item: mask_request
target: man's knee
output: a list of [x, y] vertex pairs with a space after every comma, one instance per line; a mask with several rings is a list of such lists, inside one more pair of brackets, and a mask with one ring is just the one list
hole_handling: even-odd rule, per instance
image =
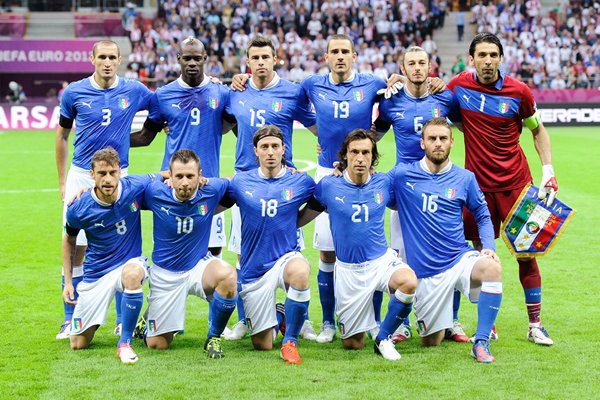
[[148, 348], [158, 350], [165, 350], [169, 348], [170, 343], [168, 339], [162, 336], [157, 336], [155, 337], [148, 337], [147, 336], [146, 341]]
[[139, 265], [135, 263], [128, 263], [123, 267], [122, 276], [122, 282], [125, 289], [132, 290], [136, 290], [141, 288], [143, 281], [145, 277], [145, 272], [143, 268]]
[[414, 294], [416, 290], [418, 281], [416, 275], [412, 269], [406, 268], [401, 268], [394, 273], [392, 277], [392, 284], [390, 285], [393, 290], [397, 289], [406, 294]]

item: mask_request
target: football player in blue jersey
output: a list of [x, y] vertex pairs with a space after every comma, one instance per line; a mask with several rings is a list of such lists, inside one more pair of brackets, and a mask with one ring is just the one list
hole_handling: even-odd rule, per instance
[[[112, 146], [119, 154], [121, 161], [121, 176], [127, 175], [129, 144], [129, 137], [134, 116], [138, 111], [148, 109], [152, 93], [140, 82], [120, 78], [116, 73], [121, 60], [120, 50], [115, 42], [108, 40], [102, 40], [94, 44], [91, 61], [95, 68], [94, 74], [87, 78], [70, 84], [64, 91], [60, 106], [60, 118], [56, 136], [56, 160], [59, 182], [59, 189], [63, 203], [63, 226], [65, 218], [68, 200], [85, 187], [94, 187], [94, 181], [90, 178], [91, 159], [94, 152], [107, 146]], [[82, 279], [82, 263], [87, 243], [85, 235], [82, 230], [77, 239], [77, 249], [72, 262], [74, 286]], [[64, 303], [64, 322], [55, 338], [64, 339], [69, 337], [74, 306]], [[73, 159], [67, 175], [68, 141], [74, 122], [76, 127]], [[120, 292], [117, 296], [117, 323], [115, 334], [120, 335]]]
[[313, 195], [315, 184], [311, 177], [303, 173], [294, 173], [286, 167], [283, 158], [285, 151], [284, 137], [280, 129], [273, 125], [265, 125], [257, 130], [253, 138], [254, 150], [260, 166], [252, 170], [237, 173], [232, 179], [227, 195], [230, 206], [234, 202], [240, 207], [242, 236], [240, 265], [241, 289], [239, 294], [243, 300], [246, 313], [246, 320], [254, 349], [265, 350], [272, 349], [274, 338], [273, 329], [278, 323], [276, 309], [276, 290], [280, 288], [286, 292], [285, 309], [285, 331], [280, 355], [287, 364], [300, 364], [302, 361], [297, 348], [297, 342], [308, 308], [310, 297], [309, 279], [310, 269], [308, 262], [299, 251], [296, 232], [299, 208]]
[[[121, 178], [121, 168], [119, 154], [113, 148], [109, 147], [95, 152], [91, 159], [91, 176], [95, 183], [93, 189], [84, 193], [79, 200], [75, 200], [67, 209], [62, 254], [65, 281], [62, 299], [67, 303], [75, 306], [70, 335], [71, 348], [75, 350], [87, 348], [99, 326], [105, 324], [108, 308], [116, 292], [123, 292], [122, 307], [122, 327], [117, 349], [117, 355], [122, 363], [133, 364], [139, 359], [131, 347], [132, 334], [143, 303], [142, 285], [147, 275], [146, 258], [141, 256], [141, 236], [140, 209], [145, 189], [152, 180], [151, 176], [129, 176]], [[81, 230], [85, 230], [88, 242], [83, 269], [83, 280], [77, 284], [78, 298], [76, 298], [71, 263], [75, 250], [77, 235]]]
[[[247, 64], [252, 73], [245, 91], [231, 91], [227, 112], [235, 117], [237, 122], [237, 139], [235, 168], [236, 172], [252, 170], [256, 169], [256, 157], [254, 153], [253, 138], [255, 131], [265, 125], [274, 125], [281, 129], [284, 139], [286, 165], [295, 168], [292, 157], [292, 137], [294, 120], [298, 120], [312, 132], [316, 134], [316, 118], [308, 102], [300, 103], [298, 98], [301, 86], [280, 78], [274, 69], [277, 61], [274, 45], [270, 39], [256, 35], [249, 43], [247, 49]], [[241, 249], [241, 224], [239, 208], [235, 205], [232, 209], [230, 240], [228, 248], [239, 256]], [[243, 302], [238, 299], [238, 322], [223, 336], [228, 340], [238, 340], [244, 337], [247, 331], [243, 309]], [[302, 336], [309, 340], [316, 340], [316, 335], [311, 322], [307, 318], [302, 329]], [[298, 229], [299, 247], [304, 249], [303, 231]]]
[[[203, 43], [196, 38], [188, 37], [181, 42], [176, 56], [181, 68], [181, 77], [157, 90], [152, 98], [148, 117], [142, 130], [131, 135], [131, 143], [133, 147], [149, 145], [167, 122], [169, 128], [161, 170], [168, 171], [171, 157], [178, 149], [185, 148], [193, 150], [203, 162], [203, 175], [207, 177], [218, 177], [220, 172], [219, 156], [223, 133], [229, 131], [235, 119], [225, 112], [229, 99], [229, 88], [214, 82], [203, 72], [207, 57]], [[213, 218], [209, 247], [213, 255], [219, 256], [226, 241], [224, 214], [220, 213]]]
[[[453, 144], [452, 130], [445, 118], [432, 118], [423, 126], [421, 145], [426, 154], [420, 161], [410, 164], [400, 164], [388, 173], [392, 181], [398, 207], [406, 251], [407, 261], [415, 271], [419, 281], [415, 299], [415, 312], [418, 330], [423, 346], [438, 346], [444, 338], [445, 330], [452, 326], [452, 310], [454, 289], [458, 290], [468, 297], [470, 301], [477, 303], [478, 321], [472, 353], [478, 362], [488, 363], [496, 361], [489, 350], [489, 337], [502, 300], [501, 266], [495, 251], [493, 227], [487, 205], [473, 173], [451, 163], [449, 159], [450, 150]], [[475, 250], [466, 243], [462, 216], [464, 206], [475, 216], [483, 245], [481, 252]]]
[[343, 175], [324, 177], [317, 185], [313, 201], [309, 201], [309, 209], [303, 213], [300, 223], [305, 224], [316, 212], [328, 210], [330, 224], [336, 256], [334, 285], [339, 328], [343, 346], [348, 349], [359, 349], [364, 347], [365, 333], [377, 327], [372, 301], [375, 290], [391, 294], [387, 314], [375, 339], [374, 351], [391, 361], [400, 359], [400, 355], [395, 349], [392, 336], [403, 320], [410, 313], [417, 282], [416, 274], [400, 259], [395, 251], [388, 248], [385, 236], [384, 223], [386, 207], [396, 204], [390, 178], [385, 174], [371, 174], [371, 170], [379, 160], [375, 135], [364, 129], [356, 129], [349, 133], [342, 144], [339, 154], [340, 165]]
[[172, 155], [170, 165], [170, 177], [173, 188], [156, 181], [148, 187], [144, 195], [143, 208], [153, 211], [154, 248], [152, 257], [153, 265], [150, 269], [150, 289], [147, 324], [148, 329], [146, 340], [148, 347], [156, 349], [167, 349], [172, 341], [175, 333], [184, 329], [186, 310], [186, 298], [190, 293], [210, 302], [210, 315], [208, 336], [203, 347], [209, 358], [223, 358], [220, 336], [236, 304], [237, 280], [235, 269], [224, 261], [213, 256], [208, 250], [210, 231], [213, 215], [229, 185], [229, 180], [212, 178], [201, 188], [202, 172], [199, 158], [192, 150], [180, 149]]
[[[444, 117], [451, 116], [454, 121], [458, 115], [458, 103], [452, 91], [446, 90], [437, 94], [429, 94], [427, 77], [431, 69], [429, 57], [425, 50], [417, 46], [412, 46], [405, 51], [401, 60], [401, 71], [407, 77], [403, 89], [397, 94], [381, 101], [379, 107], [379, 115], [375, 123], [378, 136], [383, 136], [392, 125], [396, 143], [396, 164], [405, 163], [411, 163], [422, 159], [425, 153], [420, 144], [423, 124], [433, 117]], [[393, 249], [397, 250], [402, 258], [406, 259], [403, 240], [397, 211], [392, 210], [390, 221], [390, 242]], [[460, 291], [455, 294], [457, 300], [453, 309], [454, 317], [453, 327], [447, 331], [447, 337], [455, 341], [465, 342], [469, 339], [458, 320], [458, 308], [460, 300]], [[396, 343], [410, 338], [412, 334], [408, 317], [393, 336]]]

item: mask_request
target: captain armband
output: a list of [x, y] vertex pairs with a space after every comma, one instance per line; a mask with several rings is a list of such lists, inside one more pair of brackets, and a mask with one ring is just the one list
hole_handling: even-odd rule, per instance
[[529, 117], [525, 119], [524, 120], [525, 125], [532, 131], [537, 128], [540, 124], [541, 120], [540, 119], [539, 114], [536, 110], [536, 113]]

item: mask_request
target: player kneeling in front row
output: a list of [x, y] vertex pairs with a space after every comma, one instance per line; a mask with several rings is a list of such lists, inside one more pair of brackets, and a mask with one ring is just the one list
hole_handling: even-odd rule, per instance
[[363, 129], [355, 129], [345, 138], [338, 156], [344, 176], [327, 176], [317, 184], [314, 197], [303, 212], [301, 224], [306, 223], [324, 210], [328, 211], [336, 258], [334, 287], [338, 320], [343, 346], [348, 349], [360, 349], [364, 347], [365, 332], [377, 327], [372, 301], [374, 291], [391, 293], [387, 314], [375, 339], [374, 351], [388, 360], [397, 360], [401, 357], [394, 347], [392, 335], [410, 312], [417, 283], [415, 273], [387, 245], [384, 229], [386, 206], [394, 206], [396, 202], [390, 179], [386, 174], [371, 174], [370, 169], [376, 165], [379, 157], [375, 138], [370, 132]]
[[[111, 147], [95, 151], [91, 161], [91, 175], [95, 182], [94, 188], [84, 194], [67, 208], [65, 234], [63, 239], [62, 256], [65, 275], [65, 285], [62, 298], [66, 303], [75, 304], [70, 340], [71, 348], [75, 350], [87, 348], [99, 326], [106, 324], [107, 310], [116, 292], [123, 292], [122, 309], [122, 328], [117, 350], [117, 354], [123, 364], [134, 364], [138, 359], [130, 344], [133, 331], [143, 303], [142, 285], [147, 275], [146, 258], [141, 256], [141, 238], [140, 207], [145, 189], [152, 180], [151, 176], [129, 176], [120, 178], [120, 160], [117, 152]], [[75, 302], [71, 264], [71, 260], [75, 250], [76, 238], [80, 230], [85, 230], [88, 242], [83, 269], [83, 280], [78, 286], [79, 297]]]
[[150, 269], [150, 288], [146, 344], [152, 349], [167, 349], [176, 333], [184, 329], [187, 295], [193, 294], [210, 302], [209, 332], [203, 347], [209, 358], [224, 358], [220, 336], [236, 304], [237, 275], [233, 267], [210, 253], [208, 248], [213, 216], [229, 185], [229, 180], [213, 178], [205, 182], [202, 177], [200, 160], [192, 150], [182, 149], [174, 153], [170, 161], [170, 177], [173, 189], [159, 182], [152, 183], [145, 192], [143, 207], [153, 212], [154, 239], [153, 260], [154, 265]]
[[[422, 128], [421, 146], [425, 151], [425, 157], [420, 161], [410, 164], [400, 164], [389, 172], [399, 206], [400, 221], [404, 237], [407, 260], [416, 273], [419, 280], [415, 303], [417, 326], [423, 346], [438, 346], [444, 338], [445, 330], [452, 327], [452, 308], [455, 288], [466, 295], [470, 301], [478, 303], [478, 324], [471, 353], [478, 362], [489, 363], [495, 361], [489, 350], [489, 337], [502, 300], [501, 266], [495, 251], [493, 228], [486, 202], [472, 172], [458, 167], [450, 162], [449, 156], [453, 141], [451, 128], [444, 118], [432, 118]], [[462, 214], [464, 206], [475, 216], [484, 247], [481, 252], [476, 251], [465, 242]]]
[[280, 355], [287, 364], [300, 364], [302, 361], [297, 349], [298, 337], [304, 322], [310, 298], [309, 280], [310, 266], [298, 248], [296, 233], [299, 209], [313, 194], [315, 184], [312, 178], [306, 174], [293, 172], [286, 168], [284, 159], [285, 147], [282, 131], [274, 125], [264, 125], [253, 136], [254, 151], [259, 163], [258, 168], [237, 173], [232, 179], [227, 195], [230, 207], [235, 202], [240, 209], [241, 221], [241, 256], [240, 260], [241, 288], [240, 295], [243, 300], [249, 332], [254, 348], [258, 350], [272, 350], [274, 340], [273, 329], [278, 323], [276, 312], [276, 292], [278, 288], [286, 291], [285, 312], [285, 331]]

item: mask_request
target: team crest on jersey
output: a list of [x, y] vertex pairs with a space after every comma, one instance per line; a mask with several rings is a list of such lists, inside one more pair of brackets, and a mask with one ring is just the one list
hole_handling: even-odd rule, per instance
[[282, 101], [273, 101], [272, 106], [273, 111], [277, 112], [281, 111], [282, 107]]
[[441, 112], [440, 107], [432, 107], [431, 112], [432, 118], [437, 118], [441, 117]]
[[363, 100], [363, 91], [361, 90], [357, 90], [353, 92], [353, 96], [355, 101], [359, 102]]
[[82, 319], [80, 318], [74, 318], [73, 321], [73, 328], [77, 331], [83, 328]]
[[450, 199], [454, 198], [456, 194], [456, 190], [453, 188], [446, 188], [445, 192], [445, 196]]
[[208, 207], [206, 203], [204, 203], [198, 206], [198, 210], [200, 214], [200, 215], [204, 216], [208, 214]]
[[151, 332], [156, 332], [157, 329], [156, 322], [155, 320], [149, 320], [148, 323], [148, 331]]
[[287, 188], [282, 191], [282, 199], [288, 201], [292, 199], [293, 195], [293, 193], [291, 189], [289, 188]]
[[248, 329], [248, 333], [251, 334], [253, 333], [253, 323], [251, 319], [250, 318], [246, 318], [246, 324]]
[[341, 322], [338, 321], [338, 326], [340, 331], [342, 335], [345, 335], [346, 333], [345, 325]]
[[217, 109], [218, 107], [218, 99], [212, 98], [210, 98], [209, 101], [209, 107], [213, 109]]
[[134, 200], [130, 205], [129, 207], [130, 211], [135, 213], [136, 212], [140, 209], [139, 208], [138, 204], [136, 200]]
[[508, 112], [509, 110], [509, 104], [506, 102], [502, 102], [502, 100], [499, 104], [499, 112], [502, 114], [504, 114]]
[[420, 334], [426, 331], [426, 327], [427, 329], [425, 322], [422, 320], [418, 320], [417, 323], [417, 329]]
[[119, 97], [117, 101], [118, 101], [118, 104], [119, 108], [124, 109], [126, 109], [129, 105], [129, 101], [127, 97]]
[[375, 203], [380, 204], [383, 202], [383, 196], [381, 192], [378, 192], [374, 194]]

